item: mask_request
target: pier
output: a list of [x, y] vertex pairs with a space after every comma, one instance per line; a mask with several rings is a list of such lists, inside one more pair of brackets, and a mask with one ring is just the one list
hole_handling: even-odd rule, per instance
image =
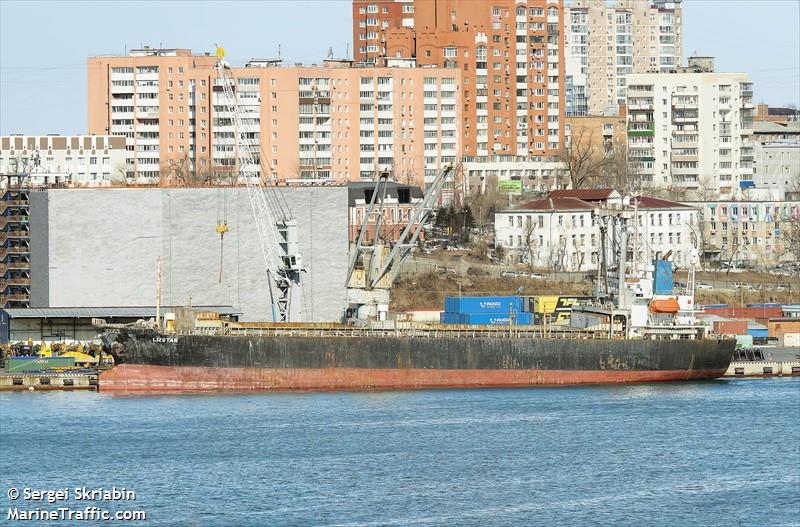
[[0, 372], [0, 391], [14, 391], [65, 390], [98, 390], [98, 372], [94, 370], [81, 370], [73, 372], [22, 372], [16, 373]]

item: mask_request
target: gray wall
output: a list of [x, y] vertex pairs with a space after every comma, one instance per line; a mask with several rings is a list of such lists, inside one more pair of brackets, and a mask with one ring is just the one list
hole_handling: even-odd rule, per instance
[[49, 233], [48, 192], [31, 192], [29, 201], [30, 257], [31, 278], [30, 295], [30, 307], [47, 307], [49, 292], [49, 274], [48, 265]]
[[[91, 189], [49, 190], [46, 207], [33, 207], [34, 222], [47, 224], [47, 242], [32, 240], [33, 244], [45, 243], [46, 253], [47, 267], [37, 264], [34, 274], [36, 307], [123, 306], [155, 305], [156, 259], [162, 257], [162, 302], [166, 305], [184, 305], [190, 296], [194, 305], [233, 305], [244, 313], [243, 320], [270, 320], [270, 314], [266, 276], [256, 230], [246, 189], [128, 189]], [[298, 223], [301, 253], [308, 272], [304, 276], [304, 320], [323, 321], [338, 320], [346, 306], [345, 276], [347, 269], [348, 232], [347, 189], [332, 187], [304, 187], [281, 190]], [[224, 238], [223, 277], [219, 283], [220, 255], [220, 237], [215, 228], [225, 209], [229, 229]], [[38, 294], [43, 286], [47, 295]]]

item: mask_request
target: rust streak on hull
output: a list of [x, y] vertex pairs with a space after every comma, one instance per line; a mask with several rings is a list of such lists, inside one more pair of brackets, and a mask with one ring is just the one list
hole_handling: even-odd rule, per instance
[[100, 391], [120, 393], [198, 392], [303, 391], [424, 389], [429, 388], [457, 388], [571, 385], [682, 381], [719, 378], [725, 373], [725, 369], [687, 370], [598, 370], [592, 371], [568, 370], [444, 370], [396, 368], [392, 369], [345, 368], [224, 368], [122, 364], [100, 375]]

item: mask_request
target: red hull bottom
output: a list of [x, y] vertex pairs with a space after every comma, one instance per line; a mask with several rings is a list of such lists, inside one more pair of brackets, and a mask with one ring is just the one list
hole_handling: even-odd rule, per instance
[[361, 369], [351, 368], [305, 369], [217, 368], [203, 367], [178, 367], [122, 364], [100, 374], [100, 390], [114, 392], [211, 392], [232, 391], [237, 392], [262, 391], [390, 390], [399, 389], [503, 387], [550, 385], [612, 384], [627, 383], [681, 381], [719, 378], [726, 370], [609, 371], [535, 370], [441, 370], [419, 369]]

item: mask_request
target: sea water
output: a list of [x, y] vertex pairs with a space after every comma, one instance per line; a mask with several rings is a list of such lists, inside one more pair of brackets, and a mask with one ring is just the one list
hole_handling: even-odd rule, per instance
[[[146, 522], [107, 522], [116, 525], [277, 526], [281, 525], [414, 526], [462, 525], [800, 525], [800, 379], [776, 378], [599, 387], [190, 396], [112, 396], [94, 392], [3, 393], [0, 398], [0, 523], [7, 524], [13, 509], [135, 511], [145, 511]], [[66, 499], [52, 501], [9, 497], [9, 491], [68, 491]], [[133, 491], [135, 499], [89, 499], [81, 492]], [[52, 521], [54, 525], [91, 524], [72, 520]]]

